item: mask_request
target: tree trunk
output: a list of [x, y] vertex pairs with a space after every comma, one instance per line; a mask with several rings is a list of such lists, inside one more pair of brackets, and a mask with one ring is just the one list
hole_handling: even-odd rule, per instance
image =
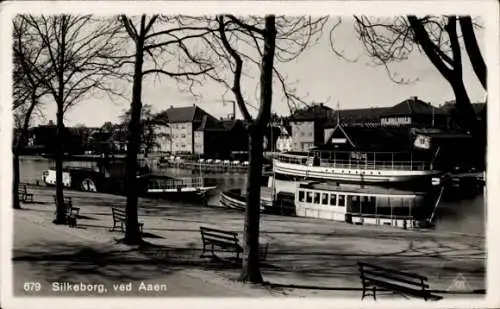
[[18, 189], [20, 182], [20, 162], [19, 160], [20, 150], [25, 146], [27, 137], [30, 120], [34, 109], [38, 103], [36, 96], [36, 89], [33, 89], [30, 105], [25, 115], [23, 126], [21, 130], [20, 135], [14, 147], [13, 154], [13, 209], [21, 209], [20, 203]]
[[478, 154], [473, 158], [474, 162], [478, 168], [484, 168], [486, 163], [486, 159], [487, 129], [485, 121], [480, 122], [472, 105], [462, 80], [455, 80], [451, 82], [456, 99], [456, 103], [455, 103], [457, 114], [457, 120], [459, 127], [466, 128], [468, 129], [473, 139], [473, 146], [477, 151], [474, 153]]
[[[129, 132], [128, 137], [128, 142], [126, 162], [126, 181], [125, 186], [127, 194], [126, 215], [127, 213], [125, 238], [124, 243], [133, 245], [142, 243], [138, 222], [138, 198], [137, 163], [137, 159], [141, 141], [141, 127], [142, 91], [142, 73], [144, 46], [144, 31], [141, 29], [140, 35], [136, 41], [136, 50], [135, 63], [131, 109], [131, 117], [128, 128]], [[141, 27], [145, 26], [143, 21]]]
[[64, 204], [63, 185], [63, 161], [64, 151], [63, 147], [64, 139], [63, 107], [63, 104], [58, 102], [57, 118], [56, 137], [57, 138], [55, 150], [55, 157], [56, 179], [56, 217], [53, 223], [56, 224], [66, 224], [66, 212]]
[[239, 280], [262, 284], [263, 280], [260, 269], [259, 254], [259, 239], [260, 217], [260, 195], [261, 189], [260, 185], [262, 172], [263, 130], [256, 126], [250, 127], [249, 142], [249, 167], [247, 179], [247, 189], [245, 221], [244, 227], [243, 260], [243, 265]]
[[12, 191], [13, 197], [13, 208], [16, 209], [21, 209], [20, 201], [19, 196], [18, 187], [20, 183], [20, 171], [19, 154], [17, 150], [17, 149], [13, 151], [13, 189], [12, 187], [13, 193]]
[[467, 128], [474, 137], [475, 139], [478, 132], [478, 123], [477, 116], [472, 106], [471, 102], [464, 84], [462, 79], [458, 78], [454, 79], [448, 80], [453, 90], [456, 100], [455, 104], [457, 113], [457, 120], [459, 125], [464, 128]]
[[255, 283], [263, 283], [263, 278], [260, 270], [259, 249], [260, 207], [260, 201], [263, 152], [263, 148], [264, 134], [269, 122], [271, 114], [272, 94], [273, 60], [274, 60], [276, 32], [274, 15], [267, 15], [265, 21], [264, 46], [260, 71], [260, 105], [258, 114], [254, 123], [250, 126], [249, 135], [249, 167], [247, 183], [247, 200], [244, 231], [244, 242], [243, 265], [240, 280]]

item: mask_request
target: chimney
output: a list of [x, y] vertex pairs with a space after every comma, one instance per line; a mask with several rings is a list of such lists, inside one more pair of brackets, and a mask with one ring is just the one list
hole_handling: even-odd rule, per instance
[[417, 101], [418, 99], [418, 97], [416, 96], [412, 96], [410, 99], [414, 101]]
[[174, 108], [172, 104], [170, 107], [170, 109], [173, 109]]

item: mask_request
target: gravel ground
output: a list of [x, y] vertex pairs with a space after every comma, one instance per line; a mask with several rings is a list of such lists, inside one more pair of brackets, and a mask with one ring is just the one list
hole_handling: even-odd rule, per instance
[[[453, 233], [438, 233], [434, 231], [408, 231], [387, 227], [350, 225], [333, 221], [304, 218], [263, 215], [261, 220], [261, 241], [269, 244], [268, 258], [262, 266], [262, 273], [268, 284], [262, 288], [236, 282], [240, 266], [227, 260], [212, 260], [200, 257], [201, 252], [200, 225], [243, 232], [243, 213], [223, 208], [180, 205], [154, 199], [140, 199], [139, 221], [144, 222], [144, 238], [149, 244], [139, 249], [123, 245], [118, 242], [123, 233], [108, 231], [112, 224], [111, 207], [125, 207], [125, 197], [69, 191], [65, 195], [73, 197], [73, 204], [81, 208], [77, 229], [51, 224], [54, 214], [53, 191], [47, 188], [29, 188], [35, 195], [35, 203], [23, 205], [24, 210], [16, 211], [14, 217], [14, 295], [68, 296], [72, 295], [135, 296], [232, 296], [275, 297], [287, 296], [310, 297], [352, 297], [357, 299], [361, 296], [357, 262], [363, 261], [402, 270], [415, 272], [428, 277], [431, 288], [444, 297], [470, 297], [474, 295], [460, 293], [485, 289], [485, 237]], [[57, 292], [53, 285], [57, 282], [96, 284], [94, 289], [103, 288], [107, 292]], [[25, 282], [41, 282], [42, 290], [38, 292], [24, 292]], [[161, 289], [163, 284], [169, 288], [165, 291], [138, 291], [142, 283]], [[465, 288], [452, 284], [457, 276], [466, 280]], [[121, 285], [133, 291], [117, 291]], [[381, 295], [392, 298], [401, 296]]]

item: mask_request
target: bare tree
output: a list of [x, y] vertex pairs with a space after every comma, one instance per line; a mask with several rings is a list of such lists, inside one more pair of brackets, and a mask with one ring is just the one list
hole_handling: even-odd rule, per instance
[[[245, 215], [243, 252], [243, 265], [239, 280], [260, 283], [264, 280], [260, 270], [259, 253], [260, 205], [260, 180], [262, 173], [264, 135], [270, 120], [273, 97], [273, 76], [277, 78], [276, 81], [291, 111], [303, 104], [307, 104], [287, 82], [286, 78], [278, 68], [278, 64], [295, 60], [306, 48], [314, 43], [320, 35], [327, 18], [298, 17], [294, 18], [289, 17], [269, 15], [264, 18], [251, 16], [246, 18], [237, 17], [232, 15], [220, 15], [215, 18], [205, 17], [210, 25], [215, 21], [218, 31], [201, 38], [204, 42], [203, 55], [198, 57], [192, 52], [191, 57], [194, 63], [201, 62], [200, 58], [215, 65], [216, 69], [206, 73], [203, 77], [208, 77], [223, 85], [232, 92], [242, 115], [248, 125], [249, 135], [249, 170], [247, 176], [247, 202]], [[257, 69], [259, 75], [258, 92], [257, 98], [258, 106], [253, 106], [245, 96], [243, 78], [253, 79], [250, 75], [252, 68]], [[247, 107], [253, 107], [258, 112], [254, 118]], [[199, 22], [203, 18], [192, 18]]]
[[16, 17], [26, 24], [25, 35], [29, 36], [33, 43], [41, 48], [41, 54], [38, 61], [30, 61], [29, 67], [34, 77], [49, 94], [57, 106], [57, 123], [56, 134], [57, 138], [55, 154], [56, 170], [56, 197], [57, 211], [54, 224], [64, 224], [66, 220], [63, 193], [62, 175], [63, 159], [63, 150], [62, 143], [64, 131], [64, 113], [85, 97], [93, 94], [97, 91], [120, 94], [110, 82], [109, 76], [117, 74], [119, 66], [111, 57], [121, 47], [117, 33], [120, 29], [113, 19], [101, 19], [88, 15], [82, 16], [60, 15], [43, 16], [21, 15]]
[[141, 115], [143, 106], [142, 101], [142, 84], [145, 77], [152, 76], [166, 76], [172, 78], [181, 83], [186, 83], [189, 87], [196, 81], [191, 77], [204, 74], [213, 68], [208, 64], [200, 63], [196, 70], [190, 70], [188, 52], [186, 45], [188, 41], [202, 37], [213, 30], [205, 26], [189, 27], [179, 23], [177, 18], [157, 15], [149, 16], [143, 15], [139, 17], [120, 16], [120, 20], [133, 44], [133, 54], [121, 56], [122, 63], [130, 63], [134, 65], [132, 97], [130, 111], [130, 121], [128, 125], [128, 142], [126, 164], [126, 185], [127, 199], [126, 210], [127, 216], [125, 237], [124, 242], [128, 244], [140, 244], [142, 240], [139, 229], [137, 216], [138, 206], [137, 177], [136, 179], [138, 153], [141, 143]]
[[[392, 81], [399, 83], [408, 83], [403, 79], [395, 80], [395, 73], [390, 70], [389, 65], [393, 63], [404, 61], [417, 50], [424, 53], [434, 66], [450, 85], [455, 95], [458, 120], [464, 128], [469, 129], [476, 137], [482, 135], [479, 125], [463, 80], [462, 55], [462, 43], [468, 53], [475, 72], [482, 85], [486, 90], [486, 66], [482, 57], [475, 34], [478, 24], [473, 21], [470, 16], [429, 16], [419, 17], [410, 15], [390, 18], [384, 17], [379, 18], [362, 16], [355, 16], [355, 30], [367, 53], [374, 63], [385, 67]], [[346, 56], [337, 50], [333, 39], [334, 29], [332, 29], [331, 36], [332, 48], [337, 55]], [[460, 38], [457, 27], [459, 19], [463, 38]]]
[[18, 188], [20, 183], [20, 168], [19, 157], [22, 150], [26, 143], [29, 125], [36, 108], [39, 107], [40, 99], [48, 92], [42, 88], [39, 82], [30, 69], [30, 63], [36, 62], [41, 55], [41, 47], [34, 44], [26, 34], [25, 36], [26, 24], [21, 20], [13, 21], [13, 58], [14, 62], [13, 83], [13, 108], [15, 120], [14, 123], [13, 156], [13, 208], [17, 209], [21, 208], [20, 204]]

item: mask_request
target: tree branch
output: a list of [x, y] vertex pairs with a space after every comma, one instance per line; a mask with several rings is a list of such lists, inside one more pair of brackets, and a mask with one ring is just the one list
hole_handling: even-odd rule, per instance
[[434, 46], [421, 22], [417, 18], [416, 16], [411, 15], [407, 17], [410, 24], [414, 32], [415, 39], [420, 45], [430, 60], [433, 64], [444, 77], [449, 81], [453, 76], [453, 71], [446, 66], [443, 61], [438, 55]]
[[237, 52], [233, 49], [228, 41], [225, 31], [224, 19], [223, 15], [219, 15], [217, 19], [219, 23], [219, 32], [223, 45], [228, 52], [234, 60], [236, 64], [236, 68], [234, 74], [234, 78], [233, 85], [231, 89], [236, 97], [236, 101], [244, 118], [248, 122], [252, 124], [253, 120], [245, 105], [245, 102], [242, 95], [241, 90], [241, 78], [243, 62], [241, 58]]
[[463, 36], [464, 44], [470, 60], [474, 71], [476, 75], [481, 83], [484, 89], [487, 89], [487, 68], [475, 35], [472, 21], [470, 16], [461, 16], [459, 20], [461, 27], [461, 32]]
[[266, 30], [265, 29], [261, 29], [253, 25], [249, 25], [249, 24], [243, 22], [233, 15], [226, 15], [230, 20], [242, 28], [243, 28], [250, 32], [254, 32], [260, 34], [260, 35], [264, 35]]

